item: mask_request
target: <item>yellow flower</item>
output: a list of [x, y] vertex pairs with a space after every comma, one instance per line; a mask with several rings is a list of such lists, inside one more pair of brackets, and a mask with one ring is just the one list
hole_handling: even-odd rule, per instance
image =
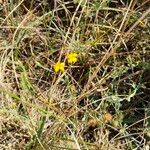
[[67, 55], [67, 59], [68, 63], [73, 63], [77, 62], [78, 58], [77, 60], [77, 54], [72, 52]]
[[65, 64], [63, 62], [61, 63], [62, 62], [57, 62], [58, 63], [55, 63], [54, 67], [54, 71], [57, 73], [59, 71], [65, 72], [64, 71]]

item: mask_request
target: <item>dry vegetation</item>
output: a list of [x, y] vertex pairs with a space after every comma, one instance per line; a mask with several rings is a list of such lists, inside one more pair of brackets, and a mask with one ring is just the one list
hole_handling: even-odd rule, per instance
[[[19, 0], [0, 0], [0, 150], [21, 150], [25, 149], [46, 150], [128, 150], [149, 150], [150, 138], [150, 21], [150, 0]], [[71, 63], [67, 63], [67, 55], [72, 52], [77, 55], [77, 62]], [[57, 62], [65, 63], [65, 68], [55, 73], [54, 67]]]

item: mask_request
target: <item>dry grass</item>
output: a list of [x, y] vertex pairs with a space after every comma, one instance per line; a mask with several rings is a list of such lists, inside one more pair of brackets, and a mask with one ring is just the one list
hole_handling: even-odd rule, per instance
[[[116, 1], [106, 0], [40, 0], [24, 0], [20, 1], [14, 0], [2, 0], [0, 3], [0, 149], [5, 150], [41, 149], [50, 150], [64, 149], [73, 150], [134, 150], [148, 150], [150, 142], [150, 51], [149, 43], [150, 27], [150, 17], [149, 0], [142, 1], [138, 0], [120, 0]], [[61, 72], [55, 73], [53, 67], [57, 61], [65, 62], [65, 71]], [[78, 61], [74, 64], [67, 63], [67, 55], [71, 52], [78, 54]]]

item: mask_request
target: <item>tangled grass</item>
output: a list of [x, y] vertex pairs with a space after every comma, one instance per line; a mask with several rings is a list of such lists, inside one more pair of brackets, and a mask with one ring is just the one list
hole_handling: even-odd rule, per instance
[[150, 42], [150, 4], [149, 0], [62, 0], [0, 0], [0, 149], [5, 150], [41, 149], [48, 150], [62, 150], [64, 149], [73, 150], [148, 150], [150, 143]]

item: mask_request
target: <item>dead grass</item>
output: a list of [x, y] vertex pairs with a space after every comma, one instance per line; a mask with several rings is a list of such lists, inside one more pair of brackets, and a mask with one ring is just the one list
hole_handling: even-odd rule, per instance
[[[124, 150], [128, 149], [135, 150], [149, 150], [150, 130], [150, 63], [149, 39], [150, 29], [150, 17], [149, 0], [144, 1], [136, 0], [126, 1], [92, 0], [57, 0], [53, 1], [43, 0], [39, 1], [29, 0], [15, 1], [4, 0], [0, 2], [0, 107], [0, 149], [20, 150], [25, 149], [38, 149], [53, 150], [57, 149], [84, 150]], [[74, 64], [67, 64], [67, 55], [71, 52], [78, 53], [78, 61]], [[65, 63], [65, 72], [55, 73], [53, 67], [57, 61]], [[109, 113], [109, 120], [104, 116]]]

